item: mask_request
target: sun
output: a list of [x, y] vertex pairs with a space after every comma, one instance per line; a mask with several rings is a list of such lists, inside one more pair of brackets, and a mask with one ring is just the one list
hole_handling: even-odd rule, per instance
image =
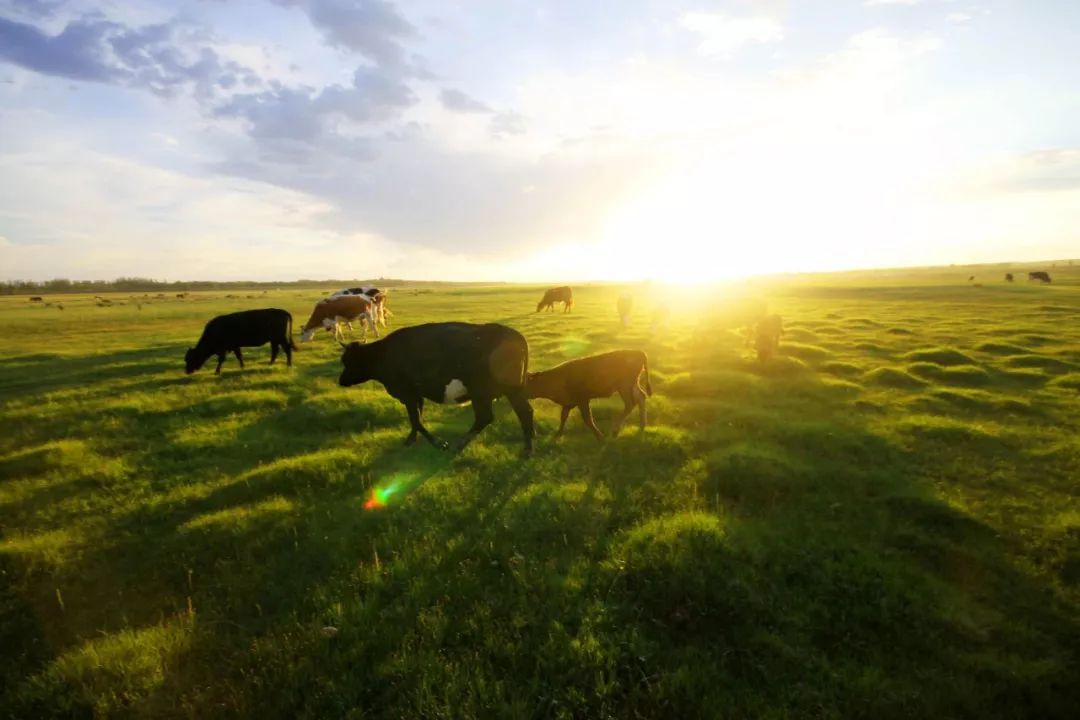
[[677, 283], [695, 284], [750, 275], [874, 266], [890, 259], [888, 251], [911, 233], [912, 212], [905, 213], [902, 179], [891, 172], [895, 164], [878, 165], [873, 157], [863, 157], [859, 148], [840, 146], [825, 148], [787, 147], [714, 155], [676, 170], [627, 200], [610, 216], [599, 241], [609, 262], [608, 275], [613, 279], [648, 278]]

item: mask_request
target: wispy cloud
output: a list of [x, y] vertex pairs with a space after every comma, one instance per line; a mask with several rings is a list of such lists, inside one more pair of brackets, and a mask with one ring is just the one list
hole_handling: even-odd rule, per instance
[[732, 53], [748, 45], [780, 42], [784, 37], [784, 29], [782, 24], [774, 19], [762, 16], [752, 17], [731, 17], [722, 13], [688, 12], [681, 16], [680, 25], [685, 29], [698, 35], [700, 39], [697, 49], [702, 55], [724, 55]]
[[445, 89], [440, 92], [439, 98], [442, 106], [451, 111], [466, 113], [490, 113], [494, 111], [491, 108], [460, 90], [456, 89]]

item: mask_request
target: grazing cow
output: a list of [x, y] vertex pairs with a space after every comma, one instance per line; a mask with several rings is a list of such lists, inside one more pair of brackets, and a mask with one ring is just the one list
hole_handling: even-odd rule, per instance
[[270, 308], [244, 311], [218, 316], [207, 323], [196, 346], [188, 349], [185, 355], [185, 372], [189, 375], [200, 369], [210, 356], [217, 355], [218, 361], [215, 374], [219, 374], [227, 353], [234, 353], [243, 370], [244, 364], [240, 347], [257, 347], [271, 342], [271, 365], [276, 360], [279, 350], [284, 350], [287, 360], [287, 365], [291, 366], [292, 350], [297, 349], [292, 341], [292, 315], [285, 310]]
[[[335, 292], [328, 297], [332, 298], [351, 295], [361, 295], [370, 298], [374, 303], [374, 314], [376, 321], [385, 328], [387, 325], [386, 318], [394, 315], [386, 306], [387, 296], [387, 292], [373, 286], [360, 286], [362, 287], [347, 288]], [[351, 323], [346, 322], [350, 330], [352, 330]]]
[[1005, 276], [1005, 280], [1008, 282], [1014, 282], [1014, 277], [1012, 273], [1006, 273]]
[[633, 306], [633, 296], [628, 292], [620, 295], [617, 301], [617, 308], [621, 323], [624, 329], [629, 327], [630, 317]]
[[536, 313], [546, 308], [553, 311], [555, 302], [562, 302], [564, 305], [564, 312], [570, 312], [574, 303], [572, 289], [568, 286], [562, 286], [548, 289], [537, 306]]
[[[614, 423], [611, 435], [617, 435], [623, 423], [636, 405], [639, 409], [639, 425], [644, 430], [646, 423], [646, 397], [652, 395], [646, 353], [638, 350], [618, 350], [572, 360], [545, 371], [527, 374], [526, 393], [529, 398], [544, 398], [554, 401], [562, 407], [560, 426], [556, 436], [562, 436], [570, 411], [577, 406], [584, 423], [600, 441], [604, 435], [595, 425], [589, 403], [591, 399], [606, 398], [618, 391], [624, 402], [624, 410]], [[644, 373], [644, 388], [638, 384]]]
[[783, 333], [783, 326], [781, 316], [774, 314], [762, 317], [755, 325], [753, 333], [754, 343], [759, 362], [766, 362], [779, 347], [780, 338]]
[[43, 297], [39, 296], [33, 296], [29, 298], [30, 303], [31, 302], [43, 302]]
[[455, 446], [461, 450], [494, 419], [492, 402], [505, 394], [519, 420], [524, 434], [524, 455], [531, 454], [534, 434], [532, 409], [525, 394], [525, 380], [528, 367], [528, 344], [520, 333], [503, 325], [445, 322], [418, 325], [394, 331], [383, 339], [367, 345], [354, 342], [344, 347], [339, 385], [347, 387], [373, 380], [380, 382], [389, 394], [405, 405], [411, 428], [404, 444], [412, 445], [420, 434], [437, 448], [446, 449], [448, 444], [434, 437], [423, 425], [422, 416], [425, 399], [440, 403], [460, 403], [471, 401], [474, 413], [474, 424]]
[[[319, 327], [323, 327], [329, 332], [333, 332], [335, 339], [341, 339], [342, 335], [339, 323], [343, 321], [348, 323], [351, 330], [351, 321], [365, 318], [377, 337], [379, 337], [374, 314], [374, 302], [365, 295], [347, 295], [324, 299], [315, 305], [310, 317], [302, 329], [301, 340], [305, 342], [310, 341]], [[362, 338], [366, 340], [366, 326], [361, 323]]]
[[1048, 273], [1044, 271], [1037, 271], [1033, 272], [1029, 272], [1028, 277], [1029, 281], [1038, 280], [1045, 284], [1051, 283], [1051, 279]]
[[968, 279], [969, 282], [973, 282], [975, 280], [975, 276], [974, 275], [970, 275]]

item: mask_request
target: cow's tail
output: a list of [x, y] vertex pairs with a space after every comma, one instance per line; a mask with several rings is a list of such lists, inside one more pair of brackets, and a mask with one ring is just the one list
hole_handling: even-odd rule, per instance
[[653, 396], [653, 391], [651, 385], [647, 355], [643, 352], [643, 367], [645, 380], [644, 382], [644, 386], [647, 396]]
[[297, 350], [299, 349], [293, 340], [293, 319], [291, 313], [287, 313], [287, 338], [289, 345], [292, 350]]

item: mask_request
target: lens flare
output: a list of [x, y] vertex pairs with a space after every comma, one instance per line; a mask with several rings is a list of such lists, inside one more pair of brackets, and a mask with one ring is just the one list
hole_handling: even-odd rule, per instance
[[585, 355], [589, 350], [590, 346], [590, 342], [584, 338], [571, 336], [565, 339], [559, 348], [564, 357], [573, 358], [579, 357]]
[[384, 507], [387, 505], [390, 498], [398, 489], [398, 482], [393, 482], [381, 488], [377, 488], [373, 489], [369, 498], [363, 505], [364, 509], [370, 510]]

